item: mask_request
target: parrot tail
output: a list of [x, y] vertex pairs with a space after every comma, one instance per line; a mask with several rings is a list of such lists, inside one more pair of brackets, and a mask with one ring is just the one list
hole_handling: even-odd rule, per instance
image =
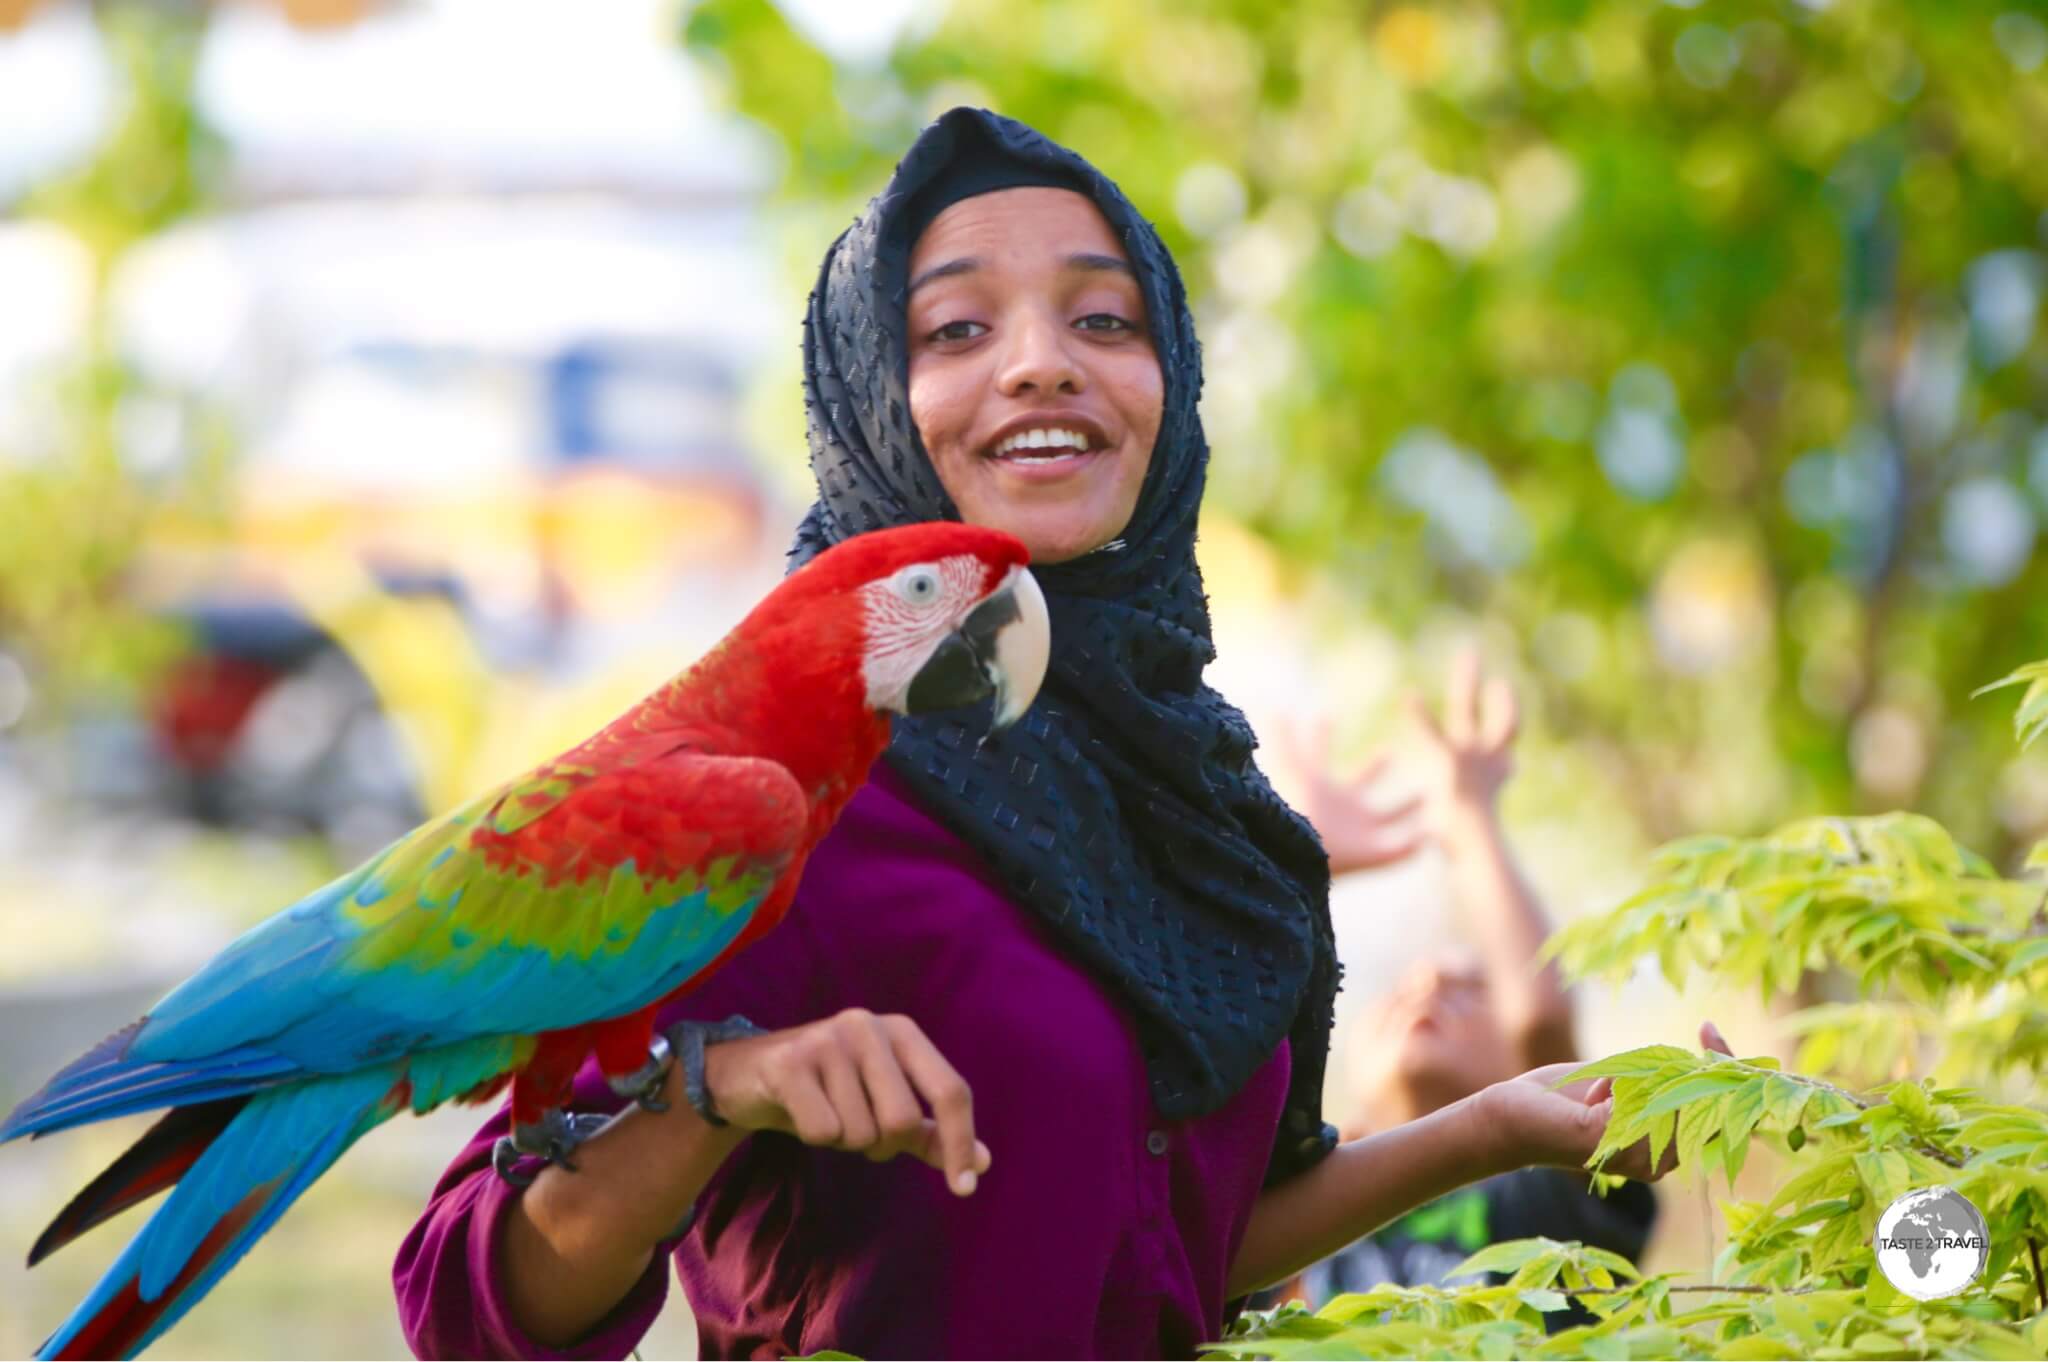
[[357, 1139], [407, 1105], [411, 1093], [401, 1068], [384, 1067], [287, 1084], [244, 1098], [171, 1113], [61, 1214], [36, 1247], [44, 1254], [111, 1213], [94, 1194], [131, 1204], [150, 1194], [141, 1187], [177, 1181], [176, 1189], [133, 1239], [92, 1292], [35, 1354], [39, 1359], [133, 1357], [194, 1306], [331, 1164]]
[[254, 1047], [243, 1047], [192, 1061], [154, 1062], [133, 1058], [129, 1048], [149, 1018], [145, 1017], [111, 1036], [55, 1075], [41, 1090], [24, 1101], [0, 1123], [0, 1144], [24, 1135], [35, 1136], [149, 1110], [206, 1103], [247, 1094], [304, 1074], [295, 1062]]

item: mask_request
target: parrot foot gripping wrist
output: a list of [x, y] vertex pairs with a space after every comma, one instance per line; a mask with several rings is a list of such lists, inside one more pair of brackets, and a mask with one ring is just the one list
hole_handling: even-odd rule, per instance
[[520, 1171], [516, 1165], [523, 1155], [537, 1155], [572, 1172], [577, 1169], [569, 1157], [575, 1148], [608, 1123], [609, 1117], [599, 1113], [567, 1113], [559, 1108], [550, 1108], [537, 1123], [515, 1125], [512, 1135], [499, 1138], [493, 1148], [492, 1165], [499, 1177], [515, 1186], [526, 1187], [532, 1183], [537, 1174]]
[[667, 1112], [670, 1104], [660, 1096], [674, 1062], [674, 1050], [666, 1036], [657, 1033], [650, 1043], [648, 1060], [636, 1070], [623, 1075], [607, 1075], [607, 1083], [617, 1096], [634, 1101], [643, 1109], [655, 1113]]
[[729, 1123], [715, 1111], [706, 1085], [704, 1053], [706, 1045], [765, 1034], [763, 1029], [742, 1016], [734, 1015], [719, 1023], [688, 1021], [677, 1022], [663, 1033], [682, 1069], [684, 1093], [691, 1106], [708, 1125], [725, 1128]]

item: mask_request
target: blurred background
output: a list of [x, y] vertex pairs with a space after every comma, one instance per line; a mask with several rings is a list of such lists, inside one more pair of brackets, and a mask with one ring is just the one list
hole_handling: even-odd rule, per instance
[[[2007, 866], [2048, 828], [2048, 759], [2014, 752], [2006, 703], [1970, 691], [2048, 650], [2039, 531], [2048, 510], [2048, 16], [2030, 0], [1445, 0], [1441, 3], [1083, 0], [708, 0], [0, 1], [0, 1108], [149, 1003], [231, 937], [429, 813], [576, 740], [695, 656], [773, 581], [808, 488], [797, 372], [801, 306], [819, 257], [929, 116], [965, 101], [1020, 117], [1092, 158], [1160, 227], [1182, 262], [1205, 343], [1212, 482], [1202, 547], [1221, 653], [1210, 677], [1261, 725], [1326, 714], [1341, 767], [1398, 736], [1396, 701], [1473, 640], [1522, 695], [1527, 727], [1506, 805], [1518, 848], [1558, 916], [1613, 906], [1651, 845], [1696, 830], [1755, 832], [1804, 813], [1922, 809]], [[401, 1356], [387, 1266], [434, 1178], [476, 1119], [467, 1111], [390, 1125], [357, 1149], [155, 1353], [161, 1356]], [[29, 1351], [106, 1265], [127, 1225], [21, 1272], [33, 1233], [134, 1130], [0, 1150], [0, 1356]], [[1336, 900], [1352, 1007], [1460, 930], [1435, 861], [1343, 883]], [[1677, 1041], [1710, 1009], [1745, 1054], [1774, 1043], [1753, 1001], [1674, 995], [1655, 975], [1581, 1002], [1585, 1050]], [[1713, 1250], [1691, 1187], [1670, 1188], [1653, 1263], [1705, 1264]], [[695, 1354], [679, 1297], [642, 1353]]]

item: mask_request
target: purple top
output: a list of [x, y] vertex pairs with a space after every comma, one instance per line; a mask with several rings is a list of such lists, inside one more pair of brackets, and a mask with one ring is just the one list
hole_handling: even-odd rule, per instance
[[[788, 919], [663, 1017], [717, 1019], [736, 1012], [775, 1030], [858, 1006], [911, 1016], [972, 1087], [977, 1134], [991, 1150], [992, 1166], [971, 1198], [951, 1195], [939, 1171], [906, 1156], [880, 1164], [771, 1133], [749, 1136], [706, 1188], [692, 1229], [670, 1247], [708, 1357], [783, 1357], [834, 1348], [869, 1357], [1185, 1357], [1224, 1327], [1226, 1275], [1263, 1181], [1289, 1081], [1287, 1043], [1224, 1108], [1204, 1118], [1168, 1123], [1156, 1115], [1135, 1033], [1117, 1005], [993, 882], [978, 855], [921, 810], [881, 762], [813, 856]], [[491, 1247], [515, 1191], [489, 1171], [490, 1145], [508, 1126], [502, 1109], [448, 1169], [399, 1254], [394, 1275], [404, 1333], [419, 1357], [623, 1358], [663, 1307], [668, 1277], [660, 1254], [610, 1317], [569, 1349], [553, 1350], [522, 1334], [508, 1315]], [[577, 1079], [576, 1109], [619, 1109], [592, 1062]]]

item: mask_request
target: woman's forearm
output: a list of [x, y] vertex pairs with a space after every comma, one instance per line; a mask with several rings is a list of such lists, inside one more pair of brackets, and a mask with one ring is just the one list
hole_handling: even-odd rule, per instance
[[1404, 1125], [1340, 1145], [1317, 1165], [1260, 1195], [1228, 1277], [1226, 1297], [1234, 1297], [1277, 1282], [1341, 1249], [1363, 1235], [1451, 1190], [1500, 1171], [1501, 1143], [1489, 1129], [1476, 1094]]
[[548, 1166], [514, 1204], [502, 1224], [496, 1249], [506, 1307], [519, 1327], [536, 1340], [559, 1348], [583, 1335], [615, 1308], [645, 1271], [659, 1241], [669, 1236], [722, 1163], [748, 1132], [734, 1127], [714, 1128], [699, 1118], [682, 1095], [679, 1073], [672, 1068], [665, 1094], [670, 1110], [659, 1114], [632, 1107], [575, 1151], [576, 1171]]

